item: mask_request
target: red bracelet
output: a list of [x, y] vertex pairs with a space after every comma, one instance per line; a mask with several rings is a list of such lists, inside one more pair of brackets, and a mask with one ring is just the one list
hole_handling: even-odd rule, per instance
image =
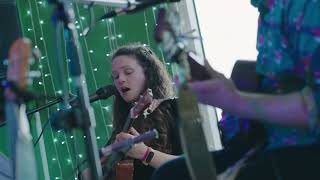
[[152, 148], [148, 147], [142, 158], [139, 160], [144, 161], [145, 161], [148, 156], [149, 152], [150, 154], [150, 149]]

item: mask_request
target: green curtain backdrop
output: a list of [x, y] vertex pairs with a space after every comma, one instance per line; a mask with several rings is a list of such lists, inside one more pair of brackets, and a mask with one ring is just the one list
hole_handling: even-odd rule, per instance
[[[133, 42], [139, 42], [154, 49], [160, 58], [164, 60], [161, 50], [158, 49], [153, 39], [153, 33], [158, 7], [151, 8], [133, 15], [123, 16], [103, 21], [97, 24], [87, 37], [82, 36], [81, 32], [89, 25], [89, 14], [87, 9], [80, 4], [73, 4], [76, 17], [76, 27], [79, 33], [79, 37], [84, 57], [86, 70], [85, 75], [89, 93], [91, 94], [98, 88], [111, 83], [111, 71], [110, 55], [117, 47]], [[38, 95], [44, 95], [49, 97], [27, 106], [29, 110], [38, 106], [43, 105], [62, 93], [55, 47], [54, 27], [51, 21], [51, 15], [53, 8], [46, 0], [18, 0], [17, 2], [23, 35], [31, 39], [33, 43], [34, 48], [38, 48], [42, 54], [41, 58], [31, 67], [31, 70], [37, 70], [41, 72], [41, 77], [33, 79], [33, 91]], [[37, 169], [40, 179], [46, 179], [44, 172], [48, 166], [48, 169], [50, 179], [76, 179], [74, 169], [86, 159], [85, 154], [83, 140], [85, 137], [77, 129], [71, 132], [57, 131], [53, 130], [50, 125], [44, 131], [43, 138], [46, 158], [42, 159], [39, 144], [35, 147], [35, 151], [37, 162]], [[112, 130], [112, 97], [107, 100], [98, 101], [91, 104], [94, 109], [96, 124], [96, 128], [97, 142], [99, 147], [103, 146], [107, 141]], [[29, 116], [30, 124], [34, 142], [39, 134], [39, 127], [43, 127], [48, 120], [51, 114], [59, 109], [59, 104], [40, 112], [40, 123], [37, 131], [36, 115]], [[1, 142], [0, 150], [8, 156], [8, 151], [6, 145], [5, 127], [0, 129], [1, 138]], [[94, 12], [97, 17], [113, 9], [105, 6], [95, 5]], [[66, 48], [63, 43], [62, 47], [65, 70], [68, 71], [69, 60], [66, 55]], [[65, 78], [68, 82], [69, 93], [73, 93], [72, 88], [72, 79], [69, 75]], [[166, 63], [169, 71], [172, 72], [170, 63]]]

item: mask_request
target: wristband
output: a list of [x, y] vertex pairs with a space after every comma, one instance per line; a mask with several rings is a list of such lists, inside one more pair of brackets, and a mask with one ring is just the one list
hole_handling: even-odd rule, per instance
[[150, 147], [148, 147], [143, 156], [140, 160], [143, 162], [144, 161], [145, 161], [150, 151]]
[[150, 147], [147, 155], [144, 161], [142, 161], [143, 164], [147, 166], [149, 165], [154, 156], [154, 153]]

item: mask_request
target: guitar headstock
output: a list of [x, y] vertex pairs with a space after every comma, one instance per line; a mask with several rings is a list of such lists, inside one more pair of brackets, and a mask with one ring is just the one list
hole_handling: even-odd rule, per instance
[[182, 52], [185, 47], [186, 41], [184, 37], [184, 35], [182, 31], [182, 22], [180, 16], [178, 12], [172, 9], [167, 9], [161, 8], [159, 11], [157, 18], [156, 26], [155, 28], [154, 37], [156, 41], [159, 45], [168, 59], [173, 60], [178, 60], [176, 57]]
[[[192, 73], [189, 65], [187, 52], [185, 51], [188, 39], [191, 39], [185, 35], [189, 33], [182, 33], [182, 23], [181, 18], [179, 14], [176, 10], [171, 9], [167, 9], [161, 8], [159, 11], [157, 19], [157, 25], [154, 33], [154, 37], [159, 46], [163, 51], [167, 58], [168, 59], [178, 63], [180, 67], [175, 78], [176, 84], [178, 85], [183, 84], [188, 81], [192, 79]], [[189, 31], [192, 32], [194, 31]]]
[[[11, 46], [9, 52], [8, 62], [7, 73], [7, 81], [11, 83], [11, 87], [10, 90], [6, 91], [6, 95], [11, 96], [7, 98], [14, 98], [16, 92], [13, 91], [15, 91], [22, 92], [26, 90], [29, 83], [29, 72], [29, 64], [34, 61], [32, 57], [39, 53], [38, 52], [34, 53], [32, 53], [32, 44], [30, 40], [26, 38], [20, 38], [15, 41]], [[33, 72], [33, 76], [39, 76], [39, 72]]]
[[27, 85], [27, 77], [29, 70], [29, 58], [31, 55], [31, 51], [32, 45], [30, 40], [23, 38], [24, 39], [19, 39], [14, 42], [11, 47], [9, 51], [9, 56], [8, 60], [9, 60], [8, 64], [7, 73], [7, 80], [14, 83], [19, 89], [24, 90], [26, 89]]
[[209, 70], [211, 71], [210, 66], [206, 62], [206, 60], [204, 64], [206, 67], [199, 63], [204, 60], [196, 54], [192, 52], [186, 52], [186, 47], [189, 39], [196, 39], [190, 33], [194, 33], [194, 30], [186, 32], [183, 32], [182, 29], [183, 25], [182, 20], [179, 14], [176, 10], [172, 9], [165, 9], [163, 8], [159, 10], [157, 21], [157, 25], [154, 33], [154, 37], [159, 46], [163, 51], [167, 58], [170, 60], [178, 63], [180, 67], [175, 78], [176, 84], [178, 85], [190, 80], [204, 80], [212, 78]]
[[147, 89], [147, 91], [142, 95], [141, 95], [139, 99], [131, 109], [130, 113], [130, 117], [133, 119], [137, 118], [140, 114], [146, 110], [152, 102], [153, 100], [153, 94], [151, 89]]
[[[11, 46], [9, 50], [9, 55], [8, 60], [3, 63], [7, 65], [7, 69], [6, 80], [1, 82], [4, 87], [0, 92], [2, 97], [4, 94], [4, 99], [11, 100], [16, 100], [17, 96], [15, 91], [24, 91], [27, 87], [28, 81], [27, 77], [29, 72], [29, 61], [31, 53], [31, 48], [32, 46], [30, 40], [23, 38], [25, 39], [19, 39], [14, 42]], [[0, 126], [6, 125], [5, 124], [4, 110], [2, 109], [4, 105], [1, 104], [0, 111]]]

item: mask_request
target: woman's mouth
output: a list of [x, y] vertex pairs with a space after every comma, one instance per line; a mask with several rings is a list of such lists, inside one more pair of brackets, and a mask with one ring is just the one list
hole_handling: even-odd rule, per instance
[[128, 91], [131, 89], [127, 87], [123, 87], [122, 89], [121, 87], [121, 92], [124, 94], [128, 92]]

